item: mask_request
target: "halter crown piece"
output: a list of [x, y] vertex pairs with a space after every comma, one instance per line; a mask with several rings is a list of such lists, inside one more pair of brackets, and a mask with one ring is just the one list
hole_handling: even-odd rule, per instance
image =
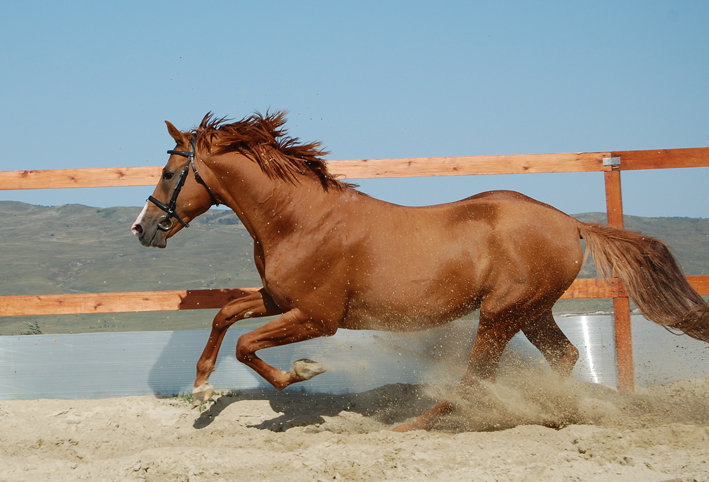
[[203, 185], [210, 196], [212, 203], [217, 206], [220, 204], [205, 182], [199, 174], [194, 163], [196, 135], [193, 133], [190, 143], [190, 151], [167, 150], [167, 153], [186, 157], [188, 160], [180, 174], [171, 197], [169, 204], [165, 204], [154, 197], [152, 195], [148, 197], [148, 201], [151, 202], [167, 214], [158, 224], [158, 228], [164, 231], [169, 230], [172, 226], [172, 218], [177, 219], [183, 227], [189, 227], [189, 223], [183, 220], [176, 211], [176, 205], [177, 199], [186, 179], [190, 166], [192, 167], [197, 182]]

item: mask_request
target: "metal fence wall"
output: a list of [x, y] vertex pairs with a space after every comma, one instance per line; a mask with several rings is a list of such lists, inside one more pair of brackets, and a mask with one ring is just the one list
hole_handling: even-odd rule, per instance
[[[209, 334], [207, 330], [135, 332], [0, 337], [0, 399], [85, 398], [144, 395], [169, 396], [191, 392], [196, 361]], [[467, 364], [476, 326], [471, 321], [458, 321], [450, 325], [417, 333], [395, 333], [341, 330], [334, 337], [317, 339], [260, 352], [264, 359], [280, 368], [288, 368], [297, 358], [311, 358], [326, 365], [328, 372], [290, 389], [338, 394], [361, 392], [392, 383], [445, 383], [456, 384]], [[633, 316], [633, 342], [635, 346], [636, 380], [642, 387], [684, 379], [709, 377], [709, 345], [685, 336], [678, 337], [639, 316]], [[580, 357], [574, 372], [574, 378], [615, 388], [617, 379], [613, 329], [614, 321], [610, 315], [559, 317], [559, 324], [573, 343], [580, 348]], [[210, 382], [219, 390], [271, 390], [270, 385], [234, 358], [235, 342], [245, 330], [232, 329], [228, 334]], [[539, 352], [521, 335], [516, 335], [506, 350], [502, 362], [502, 374], [506, 369], [549, 370]]]

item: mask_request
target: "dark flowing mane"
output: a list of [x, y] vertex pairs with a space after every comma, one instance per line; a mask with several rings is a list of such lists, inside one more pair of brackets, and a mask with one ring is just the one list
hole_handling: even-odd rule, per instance
[[210, 111], [204, 117], [196, 131], [198, 148], [217, 154], [238, 152], [257, 162], [268, 176], [296, 183], [299, 177], [310, 172], [317, 176], [324, 188], [334, 187], [340, 189], [350, 185], [338, 180], [328, 171], [326, 163], [321, 157], [328, 153], [321, 149], [320, 142], [301, 143], [298, 138], [288, 136], [285, 128], [286, 118], [285, 112], [268, 113], [262, 115], [257, 113], [230, 124], [226, 118], [215, 118]]

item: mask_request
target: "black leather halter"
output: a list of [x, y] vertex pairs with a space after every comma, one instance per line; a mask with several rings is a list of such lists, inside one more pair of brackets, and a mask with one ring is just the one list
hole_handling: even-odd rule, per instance
[[157, 223], [160, 230], [167, 231], [171, 228], [173, 223], [172, 218], [177, 219], [183, 227], [189, 227], [189, 223], [183, 220], [176, 211], [176, 205], [177, 199], [186, 179], [190, 166], [191, 166], [197, 181], [204, 186], [210, 196], [212, 203], [217, 206], [220, 204], [212, 192], [197, 171], [194, 161], [196, 136], [193, 134], [190, 143], [190, 151], [167, 150], [167, 153], [185, 157], [189, 159], [180, 173], [169, 203], [168, 205], [151, 196], [147, 199], [167, 214]]

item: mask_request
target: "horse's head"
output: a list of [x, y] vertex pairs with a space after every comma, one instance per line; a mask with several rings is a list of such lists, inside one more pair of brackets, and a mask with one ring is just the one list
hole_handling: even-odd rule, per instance
[[170, 134], [176, 142], [175, 149], [167, 151], [170, 155], [167, 163], [163, 169], [161, 177], [147, 203], [133, 224], [131, 230], [144, 246], [165, 248], [168, 239], [184, 227], [189, 227], [189, 221], [205, 212], [214, 204], [219, 204], [212, 192], [199, 174], [195, 165], [196, 151], [196, 142], [195, 135], [181, 132], [171, 122], [165, 121]]

